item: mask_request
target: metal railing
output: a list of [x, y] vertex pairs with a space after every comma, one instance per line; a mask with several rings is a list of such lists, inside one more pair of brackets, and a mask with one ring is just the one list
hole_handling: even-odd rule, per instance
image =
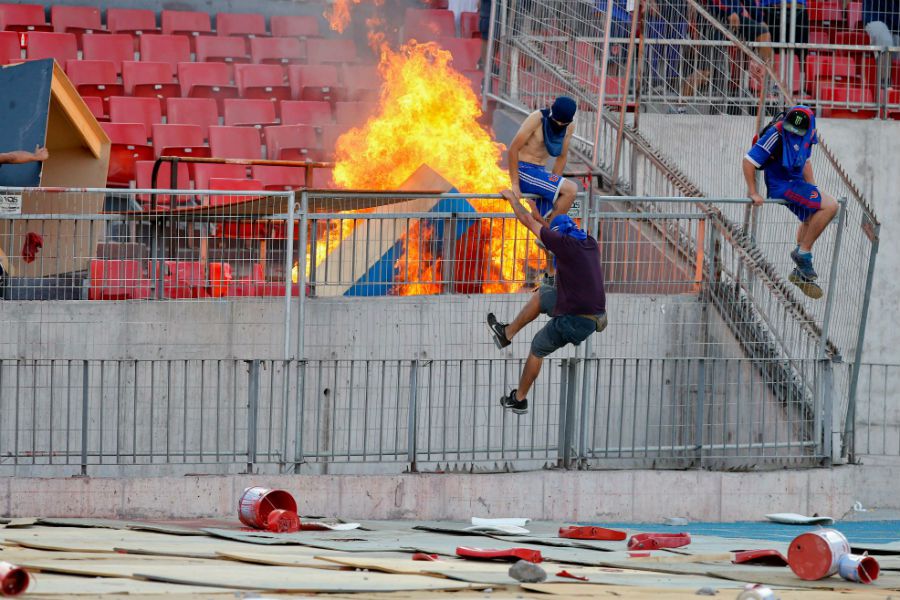
[[846, 442], [851, 459], [882, 456], [893, 457], [900, 456], [900, 411], [897, 399], [900, 392], [900, 365], [894, 364], [864, 363], [859, 370], [859, 385], [856, 397], [856, 403], [850, 407], [847, 416]]

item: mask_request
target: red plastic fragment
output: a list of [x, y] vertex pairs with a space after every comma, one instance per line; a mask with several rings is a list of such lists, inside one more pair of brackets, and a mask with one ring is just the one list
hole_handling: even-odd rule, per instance
[[628, 543], [628, 548], [638, 550], [652, 550], [664, 548], [677, 548], [689, 545], [691, 541], [689, 533], [644, 533], [633, 535]]
[[563, 538], [593, 540], [618, 541], [622, 541], [626, 539], [627, 535], [625, 532], [616, 530], [593, 526], [568, 526], [559, 529], [559, 537]]
[[430, 554], [419, 552], [412, 554], [412, 560], [417, 561], [438, 561], [439, 559], [438, 554]]
[[492, 549], [485, 549], [466, 547], [460, 547], [456, 548], [456, 554], [461, 557], [466, 558], [484, 560], [502, 560], [511, 561], [524, 560], [535, 563], [540, 563], [543, 559], [540, 551], [524, 548]]
[[555, 574], [557, 577], [561, 577], [574, 579], [582, 581], [588, 581], [588, 577], [579, 576], [572, 574], [565, 570], [562, 570]]
[[267, 530], [271, 532], [280, 533], [292, 533], [300, 530], [300, 520], [297, 514], [292, 511], [281, 509], [275, 509], [270, 512], [267, 517]]
[[764, 549], [760, 550], [753, 550], [736, 552], [733, 560], [733, 564], [743, 564], [772, 566], [787, 566], [788, 562], [786, 557], [778, 551], [773, 549]]

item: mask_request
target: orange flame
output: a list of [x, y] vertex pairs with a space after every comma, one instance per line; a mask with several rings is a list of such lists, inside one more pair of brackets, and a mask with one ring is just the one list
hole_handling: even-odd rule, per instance
[[335, 0], [330, 8], [326, 8], [323, 14], [332, 30], [342, 33], [351, 20], [350, 8], [351, 1], [355, 4], [359, 4], [361, 0]]

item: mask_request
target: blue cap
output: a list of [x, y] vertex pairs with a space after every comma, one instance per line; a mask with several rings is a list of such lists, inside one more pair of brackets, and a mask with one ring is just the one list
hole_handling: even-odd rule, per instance
[[575, 100], [567, 96], [559, 96], [554, 102], [551, 108], [551, 112], [550, 117], [562, 123], [567, 123], [573, 120], [577, 107]]

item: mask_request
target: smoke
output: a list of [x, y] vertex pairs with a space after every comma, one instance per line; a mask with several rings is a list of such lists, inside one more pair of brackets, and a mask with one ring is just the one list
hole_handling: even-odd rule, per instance
[[418, 0], [337, 0], [325, 10], [324, 16], [333, 30], [353, 37], [358, 49], [368, 48], [377, 60], [385, 46], [390, 49], [398, 49], [401, 42], [400, 36], [407, 8], [425, 8], [424, 3]]

